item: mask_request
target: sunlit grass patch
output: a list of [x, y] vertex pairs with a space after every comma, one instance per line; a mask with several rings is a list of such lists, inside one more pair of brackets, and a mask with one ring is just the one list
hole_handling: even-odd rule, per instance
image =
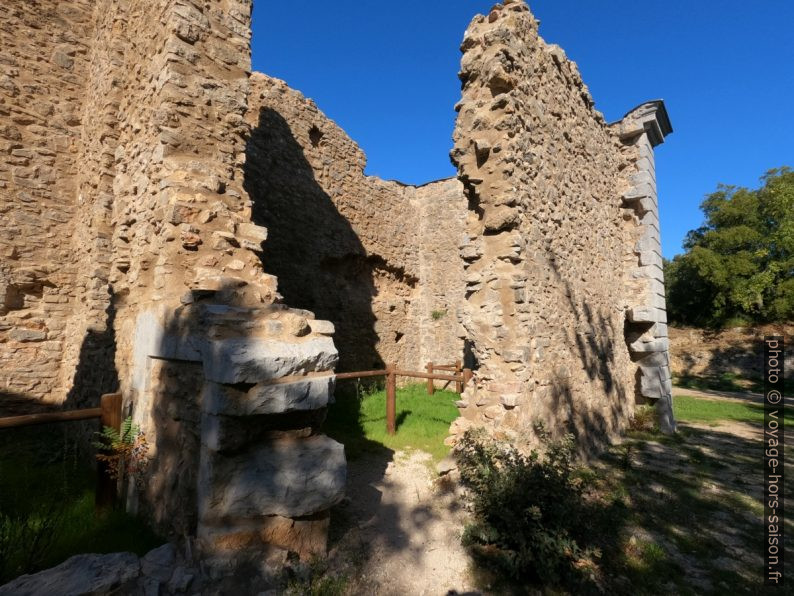
[[[673, 407], [676, 420], [684, 422], [697, 422], [716, 423], [720, 421], [731, 420], [762, 424], [764, 417], [764, 408], [762, 404], [724, 399], [709, 399], [683, 395], [673, 397]], [[784, 415], [786, 424], [794, 423], [794, 408], [786, 407]]]
[[395, 435], [388, 435], [386, 431], [386, 393], [384, 389], [351, 395], [340, 395], [335, 403], [329, 407], [328, 417], [324, 428], [328, 435], [345, 444], [347, 457], [356, 457], [363, 452], [386, 448], [396, 450], [413, 448], [427, 451], [438, 461], [450, 451], [443, 443], [448, 434], [449, 425], [460, 415], [454, 403], [459, 397], [457, 393], [437, 389], [433, 395], [427, 395], [425, 384], [414, 384], [398, 388], [396, 402], [396, 415], [397, 431]]

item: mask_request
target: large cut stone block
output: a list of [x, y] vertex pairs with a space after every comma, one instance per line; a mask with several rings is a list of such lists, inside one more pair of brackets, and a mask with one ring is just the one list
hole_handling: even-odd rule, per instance
[[334, 390], [335, 376], [314, 377], [289, 383], [257, 384], [246, 391], [236, 387], [214, 383], [207, 383], [207, 391], [203, 402], [205, 412], [230, 416], [244, 416], [282, 413], [295, 411], [312, 410], [323, 408], [329, 403]]
[[629, 321], [635, 323], [647, 323], [666, 322], [666, 316], [664, 312], [657, 308], [646, 306], [638, 306], [628, 310], [627, 315]]
[[634, 353], [666, 352], [670, 346], [667, 338], [659, 338], [648, 341], [642, 338], [629, 344], [629, 350]]
[[298, 375], [310, 372], [330, 370], [334, 368], [338, 360], [338, 354], [331, 337], [319, 337], [296, 343], [292, 343], [254, 338], [232, 338], [211, 341], [203, 352], [205, 377], [209, 380], [218, 383], [232, 384], [237, 383], [255, 383], [291, 375]]
[[672, 391], [672, 384], [668, 368], [664, 366], [652, 367], [641, 366], [641, 394], [645, 397], [652, 399], [658, 399], [670, 395]]
[[287, 439], [264, 444], [238, 455], [227, 457], [204, 450], [205, 461], [202, 472], [203, 481], [208, 484], [200, 498], [203, 522], [259, 518], [270, 515], [281, 515], [287, 517], [300, 517], [324, 511], [343, 499], [346, 480], [346, 465], [343, 445], [325, 436], [315, 436], [303, 439]]

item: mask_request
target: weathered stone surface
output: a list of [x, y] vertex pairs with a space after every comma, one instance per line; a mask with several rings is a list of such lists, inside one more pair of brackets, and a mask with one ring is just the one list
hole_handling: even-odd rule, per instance
[[310, 515], [327, 509], [342, 499], [346, 480], [346, 468], [343, 445], [323, 435], [301, 440], [282, 440], [254, 447], [249, 453], [231, 457], [212, 456], [208, 465], [212, 467], [213, 485], [203, 497], [204, 520], [218, 520], [241, 518], [259, 518], [271, 515], [294, 517]]
[[237, 383], [257, 383], [286, 376], [333, 369], [338, 359], [338, 354], [331, 337], [317, 337], [308, 340], [295, 343], [244, 338], [234, 338], [211, 341], [202, 355], [204, 364], [204, 373], [207, 379], [216, 383], [232, 384]]
[[140, 572], [140, 564], [137, 556], [131, 553], [113, 553], [104, 555], [96, 554], [85, 554], [72, 557], [56, 567], [31, 575], [24, 575], [11, 582], [0, 587], [0, 596], [38, 596], [46, 594], [58, 594], [64, 596], [78, 596], [86, 594], [104, 595], [114, 593], [123, 593], [132, 587]]
[[204, 399], [204, 412], [232, 416], [244, 416], [274, 414], [305, 410], [313, 410], [326, 407], [332, 397], [335, 384], [335, 376], [322, 376], [280, 383], [255, 385], [246, 391], [230, 386], [209, 382]]
[[[451, 155], [469, 201], [469, 215], [460, 254], [465, 264], [466, 297], [458, 311], [477, 364], [476, 385], [465, 396], [464, 420], [485, 426], [522, 442], [532, 442], [534, 421], [543, 421], [552, 430], [573, 424], [589, 442], [595, 442], [594, 427], [606, 436], [620, 433], [633, 413], [637, 364], [631, 360], [667, 351], [661, 326], [651, 336], [638, 329], [624, 336], [627, 323], [648, 327], [665, 321], [658, 222], [652, 147], [671, 131], [661, 102], [650, 102], [632, 110], [620, 124], [608, 125], [595, 107], [577, 68], [559, 47], [545, 43], [538, 35], [538, 24], [522, 1], [495, 6], [487, 17], [476, 16], [464, 35], [460, 76], [463, 86]], [[506, 381], [519, 380], [520, 389], [507, 389]], [[469, 424], [454, 424], [450, 431], [457, 434]]]
[[246, 118], [252, 129], [245, 162], [246, 187], [252, 199], [254, 220], [267, 226], [270, 235], [263, 245], [262, 265], [279, 277], [279, 289], [288, 304], [304, 308], [333, 323], [340, 356], [339, 370], [369, 370], [390, 361], [412, 369], [423, 368], [427, 361], [451, 362], [460, 357], [463, 344], [455, 310], [463, 293], [462, 266], [455, 247], [464, 229], [466, 202], [458, 180], [445, 180], [418, 187], [365, 175], [366, 156], [353, 140], [310, 101], [281, 81], [255, 72], [251, 77], [252, 91]]
[[166, 544], [150, 551], [140, 559], [140, 564], [142, 573], [147, 576], [156, 579], [161, 582], [168, 582], [173, 574], [176, 560], [176, 554], [174, 546], [170, 542]]

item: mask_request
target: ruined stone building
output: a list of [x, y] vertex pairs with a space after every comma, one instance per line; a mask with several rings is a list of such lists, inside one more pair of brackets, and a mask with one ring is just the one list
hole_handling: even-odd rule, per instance
[[538, 24], [522, 0], [508, 0], [472, 22], [462, 41], [461, 93], [451, 155], [459, 176], [417, 187], [367, 176], [363, 151], [310, 100], [277, 79], [250, 72], [250, 0], [41, 0], [9, 0], [0, 9], [0, 410], [35, 402], [69, 408], [97, 405], [100, 394], [118, 389], [152, 444], [149, 483], [129, 502], [171, 535], [198, 535], [212, 552], [270, 543], [306, 553], [322, 549], [329, 509], [344, 494], [345, 462], [342, 446], [321, 434], [321, 425], [334, 390], [333, 370], [366, 370], [392, 361], [406, 368], [463, 357], [475, 370], [475, 382], [464, 391], [453, 433], [481, 424], [528, 444], [537, 421], [554, 430], [573, 429], [585, 443], [596, 443], [622, 431], [639, 402], [657, 403], [665, 429], [673, 429], [653, 150], [672, 131], [663, 102], [654, 100], [631, 110], [620, 122], [605, 123], [572, 61], [538, 36]]

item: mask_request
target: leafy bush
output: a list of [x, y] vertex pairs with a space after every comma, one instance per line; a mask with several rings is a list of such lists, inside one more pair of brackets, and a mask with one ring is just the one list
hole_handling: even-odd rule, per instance
[[544, 447], [543, 455], [534, 450], [526, 456], [510, 445], [491, 439], [481, 430], [467, 431], [458, 444], [457, 453], [462, 482], [470, 491], [474, 521], [465, 528], [463, 542], [477, 560], [501, 574], [522, 582], [531, 581], [553, 586], [583, 587], [586, 583], [593, 587], [600, 584], [597, 560], [600, 556], [598, 549], [581, 546], [587, 538], [583, 528], [587, 517], [584, 496], [588, 477], [576, 473], [573, 435], [567, 435], [562, 440], [552, 441], [542, 427], [536, 427]]

